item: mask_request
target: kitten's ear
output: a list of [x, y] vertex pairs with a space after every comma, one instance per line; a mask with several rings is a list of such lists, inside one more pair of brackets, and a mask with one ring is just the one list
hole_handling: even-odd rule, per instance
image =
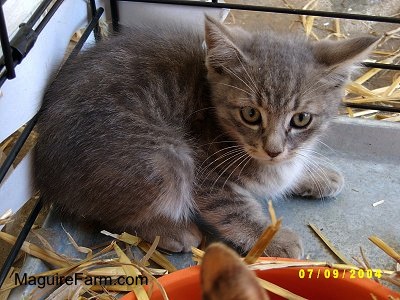
[[207, 67], [211, 68], [218, 73], [223, 73], [225, 66], [229, 67], [233, 64], [237, 64], [241, 60], [245, 59], [244, 55], [237, 45], [234, 43], [235, 38], [230, 30], [225, 26], [216, 20], [206, 15], [205, 16], [205, 40], [207, 47]]
[[256, 276], [249, 270], [247, 268], [236, 253], [222, 244], [218, 243], [210, 246], [207, 250], [203, 258], [201, 269], [201, 278], [203, 294], [203, 300], [268, 300], [266, 293], [260, 286], [257, 281]]
[[378, 38], [372, 37], [360, 37], [341, 41], [333, 41], [327, 40], [318, 42], [314, 44], [314, 54], [318, 62], [326, 66], [331, 67], [342, 66], [344, 67], [353, 65], [359, 63], [368, 56], [370, 52], [376, 45]]

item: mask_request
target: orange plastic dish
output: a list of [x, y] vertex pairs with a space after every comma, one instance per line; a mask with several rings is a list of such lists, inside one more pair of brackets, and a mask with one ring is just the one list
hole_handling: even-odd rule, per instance
[[[343, 277], [343, 271], [335, 272], [337, 278], [333, 278], [333, 269], [322, 267], [292, 267], [286, 268], [260, 271], [256, 271], [257, 276], [280, 286], [298, 295], [311, 300], [315, 299], [334, 300], [341, 299], [364, 300], [374, 299], [372, 294], [378, 299], [387, 300], [390, 295], [395, 298], [400, 298], [400, 294], [385, 287], [370, 279], [359, 279], [356, 272], [357, 279], [353, 278], [347, 270]], [[170, 300], [201, 300], [200, 277], [200, 266], [193, 266], [164, 276], [159, 279], [160, 284], [164, 287]], [[150, 300], [161, 300], [164, 298], [156, 287]], [[130, 293], [121, 298], [124, 300], [136, 300], [134, 293]], [[284, 299], [282, 297], [269, 293], [271, 300]], [[277, 260], [277, 258], [265, 258], [268, 260]], [[309, 270], [313, 270], [311, 276]]]

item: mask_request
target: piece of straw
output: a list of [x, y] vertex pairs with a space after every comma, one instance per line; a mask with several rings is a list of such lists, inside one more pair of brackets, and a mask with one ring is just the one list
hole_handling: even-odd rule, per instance
[[265, 289], [269, 291], [286, 299], [293, 300], [307, 300], [307, 299], [297, 295], [279, 286], [267, 281], [260, 278], [257, 278], [258, 283]]
[[362, 85], [358, 83], [355, 82], [351, 82], [346, 85], [346, 90], [349, 92], [360, 95], [365, 96], [377, 96], [373, 92]]
[[[360, 245], [360, 251], [363, 261], [366, 266], [367, 269], [372, 269], [372, 267], [366, 256], [364, 251], [362, 247]], [[379, 279], [374, 276], [373, 279], [378, 283], [380, 283]]]
[[146, 252], [145, 256], [141, 259], [141, 263], [144, 265], [146, 265], [151, 256], [153, 256], [154, 252], [155, 251], [160, 240], [160, 236], [156, 236], [152, 244]]
[[[318, 41], [319, 39], [312, 30], [313, 28], [314, 21], [316, 17], [314, 16], [306, 16], [302, 15], [301, 18], [302, 23], [307, 37], [308, 37], [311, 35], [313, 35]], [[307, 10], [307, 9], [311, 10], [315, 9], [318, 4], [318, 0], [310, 0], [304, 7], [303, 5], [303, 9]]]
[[[151, 253], [150, 259], [165, 269], [170, 273], [177, 271], [177, 269], [162, 253], [155, 249], [152, 254]], [[150, 244], [146, 242], [143, 241], [139, 243], [138, 247], [143, 251], [147, 253], [150, 249]]]
[[383, 97], [387, 97], [392, 95], [395, 90], [399, 88], [400, 84], [400, 76], [397, 76], [397, 78], [393, 80], [392, 84], [387, 88], [383, 94]]
[[[371, 69], [358, 78], [354, 80], [354, 83], [358, 84], [362, 84], [374, 76], [378, 73], [382, 71], [382, 69], [378, 68], [373, 68]], [[396, 58], [400, 56], [400, 53], [396, 53], [393, 56], [380, 61], [378, 61], [378, 63], [387, 64], [391, 64]]]
[[[29, 242], [25, 241], [20, 249], [31, 255], [51, 264], [55, 266], [62, 267], [67, 267], [71, 265], [67, 260], [63, 258], [58, 254], [52, 251], [47, 249], [43, 249]], [[0, 232], [0, 238], [11, 245], [15, 244], [17, 238], [11, 235], [4, 232]]]
[[9, 286], [13, 285], [14, 281], [14, 277], [16, 272], [14, 267], [11, 267], [3, 284], [3, 286], [1, 290], [0, 291], [0, 299], [8, 299], [9, 294], [11, 293], [11, 289], [6, 289], [7, 286]]
[[393, 116], [395, 117], [390, 117], [383, 119], [384, 121], [393, 122], [399, 122], [400, 120], [400, 116]]
[[344, 255], [337, 249], [333, 246], [333, 245], [322, 233], [314, 224], [310, 223], [309, 224], [309, 225], [313, 230], [326, 245], [341, 261], [348, 265], [353, 265], [350, 261], [346, 259]]
[[[122, 269], [123, 268], [126, 275], [127, 276], [131, 276], [135, 278], [142, 275], [140, 271], [132, 265], [131, 266], [131, 262], [129, 259], [117, 244], [115, 243], [114, 245], [114, 249], [118, 256], [121, 263], [125, 264], [127, 265], [122, 265]], [[130, 285], [132, 286], [127, 286], [129, 290], [133, 291], [136, 296], [138, 300], [148, 300], [149, 298], [143, 286], [139, 285]]]
[[121, 235], [117, 234], [111, 233], [105, 230], [102, 230], [100, 233], [114, 238], [131, 245], [136, 246], [142, 241], [142, 239], [138, 237], [125, 232], [124, 231]]
[[66, 230], [61, 223], [61, 226], [63, 230], [66, 234], [69, 240], [76, 250], [81, 253], [87, 254], [87, 258], [91, 258], [93, 256], [92, 249], [86, 247], [80, 246], [79, 246], [70, 234], [70, 233], [66, 231]]
[[335, 31], [338, 37], [340, 34], [341, 36], [340, 23], [339, 19], [335, 18], [334, 21], [335, 27]]
[[398, 253], [392, 248], [388, 245], [382, 240], [376, 236], [371, 236], [370, 235], [369, 240], [381, 249], [387, 254], [399, 263], [400, 263], [400, 254]]
[[258, 258], [262, 255], [269, 244], [273, 238], [280, 228], [282, 220], [281, 219], [277, 220], [276, 215], [274, 209], [272, 205], [271, 199], [268, 203], [268, 208], [271, 220], [271, 224], [266, 228], [250, 251], [248, 253], [244, 259], [245, 264], [251, 264], [257, 261]]
[[10, 222], [13, 214], [11, 209], [8, 209], [4, 214], [0, 216], [0, 225], [4, 225]]
[[353, 118], [354, 117], [354, 113], [352, 109], [350, 107], [346, 107], [346, 110], [350, 118], [351, 116]]

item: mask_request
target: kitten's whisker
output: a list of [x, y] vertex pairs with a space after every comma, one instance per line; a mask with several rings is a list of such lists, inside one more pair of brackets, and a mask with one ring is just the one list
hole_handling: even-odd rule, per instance
[[320, 185], [316, 179], [316, 178], [312, 172], [309, 166], [307, 161], [302, 158], [304, 157], [299, 157], [302, 162], [303, 162], [303, 166], [306, 172], [309, 174], [310, 178], [316, 187], [318, 191], [319, 195], [319, 198], [322, 198], [323, 195], [321, 186]]
[[321, 166], [320, 166], [316, 163], [308, 159], [308, 157], [304, 156], [303, 156], [308, 163], [314, 168], [314, 170], [320, 179], [325, 183], [326, 187], [327, 187], [331, 186], [329, 184], [330, 182], [328, 177], [326, 173]]
[[242, 158], [247, 156], [247, 153], [242, 154], [239, 158], [237, 158], [231, 163], [222, 171], [214, 182], [211, 188], [212, 191], [215, 185], [218, 181], [221, 176], [234, 164], [238, 161], [242, 159]]
[[255, 94], [256, 94], [255, 90], [244, 80], [232, 70], [224, 66], [222, 66], [223, 68], [238, 79], [245, 85], [246, 85], [247, 88]]
[[256, 83], [255, 82], [255, 81], [250, 75], [247, 70], [242, 61], [237, 53], [238, 52], [235, 52], [236, 56], [245, 72], [246, 72], [247, 76], [250, 80], [252, 84], [254, 89], [257, 93], [256, 92], [256, 96], [258, 92], [259, 94], [259, 88], [258, 88]]
[[212, 169], [212, 170], [208, 172], [206, 176], [205, 175], [202, 182], [203, 184], [205, 180], [221, 166], [222, 166], [226, 163], [228, 163], [233, 160], [236, 159], [242, 155], [242, 153], [235, 153], [226, 159], [221, 163], [217, 166]]
[[318, 73], [313, 76], [313, 77], [309, 79], [309, 84], [307, 84], [304, 88], [304, 90], [299, 93], [299, 97], [301, 97], [303, 96], [310, 91], [320, 84], [320, 83], [319, 79], [323, 77], [324, 72], [320, 73]]
[[310, 153], [306, 155], [309, 157], [307, 158], [311, 159], [318, 160], [319, 163], [320, 161], [322, 165], [328, 165], [334, 169], [336, 169], [336, 166], [331, 162], [327, 160], [322, 157], [315, 156], [314, 154]]
[[337, 170], [338, 169], [337, 167], [330, 158], [318, 152], [311, 149], [305, 148], [300, 147], [299, 149], [302, 151], [307, 153], [306, 157], [307, 156], [310, 160], [311, 158], [320, 161], [322, 165], [328, 165], [333, 169]]
[[242, 167], [237, 177], [237, 179], [240, 179], [240, 176], [242, 172], [247, 165], [252, 159], [252, 157], [248, 155], [248, 159], [247, 161]]
[[219, 84], [234, 88], [243, 92], [249, 95], [250, 96], [251, 96], [253, 95], [249, 92], [243, 89], [236, 86], [230, 85], [231, 84], [221, 83], [216, 83]]
[[[321, 191], [321, 198], [322, 196], [322, 188], [321, 184], [322, 182], [327, 186], [325, 187], [329, 187], [329, 183], [330, 183], [329, 179], [326, 174], [326, 173], [319, 165], [308, 159], [308, 157], [302, 155], [303, 159], [302, 161], [306, 163], [308, 167], [313, 168], [316, 173], [316, 175], [323, 181], [319, 183], [318, 186]], [[313, 173], [313, 178], [317, 179], [314, 174]]]
[[328, 164], [334, 167], [334, 166], [331, 159], [328, 157], [318, 152], [313, 149], [306, 148], [302, 147], [299, 147], [299, 150], [306, 152], [310, 157], [315, 158], [327, 163]]
[[214, 144], [225, 143], [236, 143], [236, 141], [231, 140], [227, 140], [225, 141], [218, 141], [202, 144], [198, 146], [202, 147], [208, 145]]
[[[241, 146], [230, 146], [232, 147], [227, 147], [218, 151], [214, 153], [205, 159], [201, 165], [199, 166], [200, 170], [205, 170], [211, 165], [217, 161], [229, 155], [237, 152], [241, 152], [243, 150], [239, 147]], [[210, 159], [217, 154], [218, 154], [217, 152], [220, 152], [229, 148], [230, 148], [231, 148], [228, 152], [224, 153], [220, 156], [219, 156], [215, 159], [209, 164], [204, 168], [202, 168], [202, 167], [206, 161]], [[200, 174], [201, 174], [204, 172], [202, 171]]]
[[232, 154], [234, 154], [242, 152], [240, 149], [233, 149], [228, 152], [223, 154], [220, 156], [219, 156], [213, 160], [206, 166], [204, 168], [200, 168], [201, 172], [198, 174], [201, 175], [210, 167], [215, 163], [228, 156]]
[[320, 140], [321, 139], [317, 139], [315, 140], [324, 146], [328, 149], [332, 151], [333, 152], [337, 152], [337, 151], [325, 143]]
[[[230, 156], [226, 159], [213, 168], [211, 171], [209, 171], [205, 177], [205, 178], [209, 177], [209, 175], [213, 173], [215, 170], [228, 161], [235, 158], [243, 153], [242, 151], [232, 151], [232, 153], [228, 153], [232, 156]], [[215, 162], [220, 159], [218, 159], [213, 162], [214, 164]], [[200, 175], [204, 174], [204, 172], [203, 171]], [[206, 170], [209, 168], [207, 167], [205, 170]]]
[[234, 148], [242, 148], [242, 146], [238, 145], [233, 145], [231, 146], [225, 147], [215, 152], [213, 152], [213, 154], [207, 157], [203, 162], [203, 163], [213, 156], [225, 150], [231, 149]]
[[[225, 135], [225, 133], [222, 133], [220, 134], [211, 141], [211, 143], [208, 143], [210, 144], [215, 141], [219, 138]], [[209, 146], [208, 150], [210, 148]], [[207, 145], [208, 145], [208, 144], [204, 144]]]
[[[312, 92], [317, 92], [321, 90], [321, 89], [326, 87], [330, 85], [331, 84], [327, 82], [325, 83], [321, 83], [320, 81], [316, 81], [313, 85], [310, 86], [307, 90], [300, 93], [300, 97], [306, 97]], [[309, 99], [312, 100], [313, 100], [317, 98], [320, 98], [320, 95], [317, 95]]]
[[194, 114], [201, 111], [211, 109], [216, 109], [216, 107], [214, 106], [209, 107], [203, 108], [196, 110], [188, 115], [186, 119], [187, 120]]
[[248, 155], [247, 154], [248, 153], [244, 153], [246, 154], [241, 162], [235, 167], [226, 179], [223, 185], [222, 184], [222, 189], [223, 189], [225, 185], [231, 176], [240, 165], [244, 163], [247, 159], [247, 162], [249, 158], [252, 158]]

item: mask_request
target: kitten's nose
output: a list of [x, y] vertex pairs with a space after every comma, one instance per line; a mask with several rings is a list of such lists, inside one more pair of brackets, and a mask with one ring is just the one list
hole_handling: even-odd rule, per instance
[[278, 152], [274, 152], [266, 150], [266, 153], [272, 158], [277, 157], [280, 153], [281, 155], [282, 151]]

